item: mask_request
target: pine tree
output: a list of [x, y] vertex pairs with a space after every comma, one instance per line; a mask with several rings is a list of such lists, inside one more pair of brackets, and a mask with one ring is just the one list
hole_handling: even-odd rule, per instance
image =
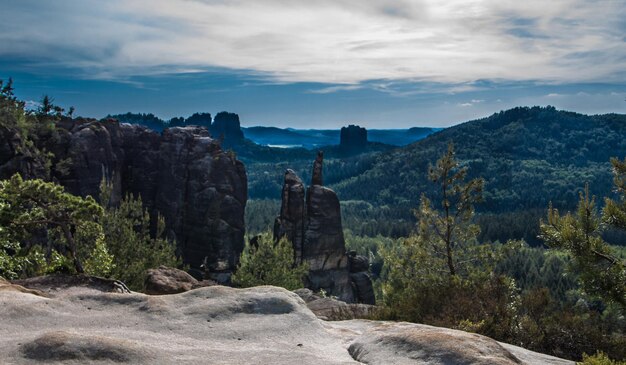
[[[52, 238], [57, 232], [59, 237], [55, 242], [64, 244], [67, 248], [69, 257], [78, 273], [84, 273], [82, 259], [79, 254], [79, 243], [76, 238], [77, 233], [87, 224], [98, 220], [102, 213], [102, 209], [91, 197], [83, 198], [66, 193], [61, 186], [40, 180], [23, 180], [20, 175], [16, 174], [11, 179], [0, 181], [0, 225], [4, 232], [5, 238], [9, 238], [13, 242], [23, 242], [41, 230], [48, 232], [48, 243], [47, 252], [49, 257], [52, 250], [53, 242]], [[27, 251], [31, 247], [21, 247]]]
[[[615, 302], [626, 308], [626, 263], [616, 255], [614, 250], [602, 239], [603, 221], [620, 227], [624, 206], [607, 199], [607, 204], [601, 217], [598, 212], [595, 201], [595, 197], [590, 196], [588, 184], [579, 197], [579, 201], [576, 212], [562, 215], [549, 204], [547, 222], [542, 221], [540, 225], [541, 237], [549, 247], [566, 251], [572, 255], [574, 271], [580, 273], [580, 280], [583, 288], [588, 294], [600, 297], [610, 302]], [[623, 182], [621, 172], [616, 167], [616, 183], [618, 191], [625, 192], [619, 182]]]
[[435, 166], [429, 167], [429, 179], [440, 187], [441, 199], [441, 211], [436, 210], [429, 199], [423, 193], [419, 209], [415, 213], [419, 223], [419, 235], [427, 247], [432, 250], [434, 255], [445, 260], [446, 267], [451, 276], [457, 275], [462, 268], [460, 267], [469, 263], [468, 258], [463, 258], [461, 252], [465, 251], [475, 244], [480, 228], [472, 222], [474, 213], [473, 204], [482, 201], [483, 179], [473, 179], [466, 183], [464, 181], [467, 175], [467, 167], [461, 167], [455, 157], [453, 145], [450, 144], [446, 153], [437, 161]]

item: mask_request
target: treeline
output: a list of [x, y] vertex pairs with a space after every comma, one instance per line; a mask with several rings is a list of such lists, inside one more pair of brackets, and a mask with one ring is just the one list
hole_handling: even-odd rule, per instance
[[[469, 177], [482, 177], [486, 180], [482, 203], [477, 206], [476, 222], [481, 226], [480, 240], [505, 242], [510, 239], [523, 239], [532, 246], [540, 246], [538, 219], [544, 216], [549, 201], [555, 207], [566, 210], [574, 209], [578, 195], [586, 181], [591, 188], [591, 193], [600, 196], [613, 196], [609, 158], [616, 155], [626, 155], [626, 116], [614, 114], [590, 116], [556, 110], [552, 107], [521, 107], [497, 113], [487, 118], [469, 122], [440, 131], [412, 145], [385, 152], [364, 154], [345, 158], [325, 158], [324, 183], [336, 191], [341, 201], [354, 203], [344, 204], [342, 211], [345, 227], [360, 235], [401, 237], [410, 234], [415, 222], [410, 210], [417, 205], [423, 192], [437, 199], [439, 192], [428, 181], [426, 176], [429, 166], [450, 141], [454, 142], [460, 163], [468, 168]], [[252, 159], [245, 159], [249, 180], [249, 195], [251, 199], [279, 199], [284, 171], [287, 167], [295, 170], [305, 183], [309, 181], [312, 155], [303, 159], [294, 151], [293, 155], [277, 152], [277, 163], [259, 163]], [[607, 238], [614, 243], [624, 243], [623, 235], [606, 232]]]
[[487, 118], [457, 125], [431, 135], [425, 139], [406, 147], [379, 154], [376, 163], [359, 175], [336, 183], [333, 187], [343, 200], [363, 200], [376, 205], [395, 205], [409, 200], [415, 206], [423, 192], [436, 196], [438, 192], [428, 182], [426, 175], [430, 164], [446, 146], [449, 141], [455, 143], [458, 161], [469, 168], [470, 177], [482, 176], [485, 180], [484, 203], [477, 207], [478, 212], [509, 212], [532, 209], [544, 209], [551, 200], [555, 207], [573, 209], [582, 182], [589, 182], [594, 195], [611, 196], [610, 156], [626, 155], [626, 116], [614, 114], [590, 116], [556, 110], [552, 107], [523, 107], [497, 113]]
[[210, 113], [195, 113], [187, 118], [181, 117], [175, 117], [168, 120], [164, 120], [151, 113], [134, 113], [128, 112], [123, 114], [110, 114], [105, 117], [105, 119], [113, 118], [123, 123], [142, 125], [159, 132], [166, 128], [175, 127], [182, 127], [191, 125], [202, 126], [210, 129], [213, 120]]

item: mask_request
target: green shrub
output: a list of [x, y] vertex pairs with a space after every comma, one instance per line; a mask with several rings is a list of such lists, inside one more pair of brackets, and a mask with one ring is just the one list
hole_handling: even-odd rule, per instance
[[607, 355], [600, 351], [595, 354], [596, 355], [590, 356], [584, 353], [582, 362], [578, 362], [577, 364], [584, 365], [626, 365], [626, 361], [615, 361], [610, 359]]
[[247, 244], [242, 253], [237, 271], [232, 277], [232, 282], [236, 285], [242, 287], [249, 287], [261, 285], [271, 285], [283, 287], [289, 290], [294, 290], [303, 287], [303, 279], [308, 272], [308, 267], [305, 265], [294, 265], [294, 252], [291, 243], [285, 238], [280, 239], [278, 242], [274, 242], [272, 236], [268, 231], [260, 235], [255, 245]]
[[[116, 207], [110, 207], [106, 208], [101, 221], [104, 237], [104, 242], [108, 251], [114, 258], [111, 269], [111, 277], [122, 281], [132, 290], [139, 291], [143, 289], [146, 270], [163, 265], [173, 267], [179, 267], [182, 263], [176, 254], [176, 243], [165, 239], [165, 223], [162, 217], [158, 215], [155, 236], [151, 236], [150, 225], [150, 215], [143, 207], [141, 199], [128, 195]], [[111, 186], [103, 182], [101, 186], [101, 202], [107, 206], [110, 199]]]

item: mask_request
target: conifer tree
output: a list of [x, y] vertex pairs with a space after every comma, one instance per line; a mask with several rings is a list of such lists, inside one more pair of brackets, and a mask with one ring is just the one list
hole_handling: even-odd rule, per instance
[[615, 170], [615, 182], [618, 191], [622, 193], [622, 202], [617, 203], [608, 198], [601, 217], [598, 211], [594, 197], [590, 196], [588, 184], [580, 195], [576, 212], [562, 215], [550, 204], [546, 223], [542, 221], [540, 226], [541, 232], [540, 236], [549, 247], [566, 251], [572, 255], [574, 271], [580, 273], [580, 280], [583, 288], [588, 294], [600, 297], [610, 302], [615, 302], [626, 308], [626, 264], [603, 239], [601, 235], [605, 224], [622, 227], [626, 216], [624, 201], [624, 163], [617, 160], [612, 160]]
[[449, 144], [447, 152], [429, 170], [429, 180], [439, 186], [441, 202], [441, 211], [436, 210], [430, 200], [423, 194], [421, 198], [420, 208], [414, 212], [419, 222], [419, 235], [427, 247], [432, 250], [434, 255], [445, 260], [446, 267], [451, 276], [459, 274], [460, 267], [468, 263], [468, 258], [462, 258], [460, 252], [468, 249], [470, 245], [474, 244], [480, 228], [472, 222], [474, 211], [473, 204], [482, 201], [483, 179], [474, 179], [464, 183], [467, 173], [467, 167], [461, 167], [455, 157], [453, 145]]
[[[0, 225], [5, 233], [5, 237], [13, 242], [23, 242], [39, 229], [50, 233], [59, 232], [60, 238], [57, 242], [63, 242], [67, 247], [69, 256], [77, 273], [83, 273], [84, 270], [76, 238], [77, 231], [87, 223], [97, 221], [102, 214], [102, 209], [91, 197], [83, 198], [66, 193], [61, 186], [37, 179], [31, 180], [23, 180], [20, 175], [16, 174], [11, 179], [0, 181]], [[53, 241], [49, 238], [47, 252], [51, 253]]]

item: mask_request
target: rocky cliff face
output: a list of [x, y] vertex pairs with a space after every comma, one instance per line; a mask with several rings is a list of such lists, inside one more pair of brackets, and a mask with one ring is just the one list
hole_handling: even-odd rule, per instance
[[[373, 304], [374, 300], [370, 279], [367, 273], [368, 268], [366, 263], [365, 271], [359, 271], [362, 275], [355, 275], [351, 270], [349, 257], [346, 252], [341, 220], [340, 205], [337, 196], [332, 190], [321, 185], [322, 179], [322, 166], [323, 156], [320, 151], [314, 163], [312, 178], [312, 185], [307, 188], [305, 198], [303, 183], [292, 170], [287, 170], [282, 192], [282, 202], [281, 211], [275, 222], [274, 235], [276, 239], [285, 236], [290, 239], [293, 245], [297, 263], [308, 263], [309, 271], [307, 287], [315, 291], [323, 290], [330, 295], [335, 296], [344, 301], [351, 302], [359, 301]], [[371, 297], [367, 297], [367, 293], [371, 293]]]
[[36, 147], [26, 144], [19, 131], [1, 124], [0, 125], [0, 154], [0, 179], [6, 179], [18, 172], [25, 178], [32, 178], [48, 175], [45, 161], [36, 150]]
[[[198, 127], [170, 128], [159, 134], [141, 126], [121, 124], [114, 120], [99, 121], [82, 119], [78, 120], [64, 119], [57, 124], [57, 135], [53, 141], [47, 141], [47, 149], [54, 153], [51, 176], [71, 193], [82, 196], [91, 195], [98, 198], [100, 183], [104, 175], [113, 183], [112, 199], [114, 203], [129, 193], [140, 197], [151, 213], [163, 215], [166, 221], [169, 237], [175, 238], [185, 263], [190, 265], [192, 269], [199, 269], [205, 257], [210, 272], [220, 281], [228, 280], [228, 275], [235, 267], [243, 247], [245, 206], [247, 198], [247, 180], [244, 165], [231, 154], [222, 151], [219, 143], [211, 137], [205, 128]], [[45, 177], [36, 173], [37, 164], [27, 164], [28, 156], [10, 156], [10, 151], [1, 151], [3, 156], [1, 170], [4, 177], [13, 173], [34, 170], [28, 177]]]

